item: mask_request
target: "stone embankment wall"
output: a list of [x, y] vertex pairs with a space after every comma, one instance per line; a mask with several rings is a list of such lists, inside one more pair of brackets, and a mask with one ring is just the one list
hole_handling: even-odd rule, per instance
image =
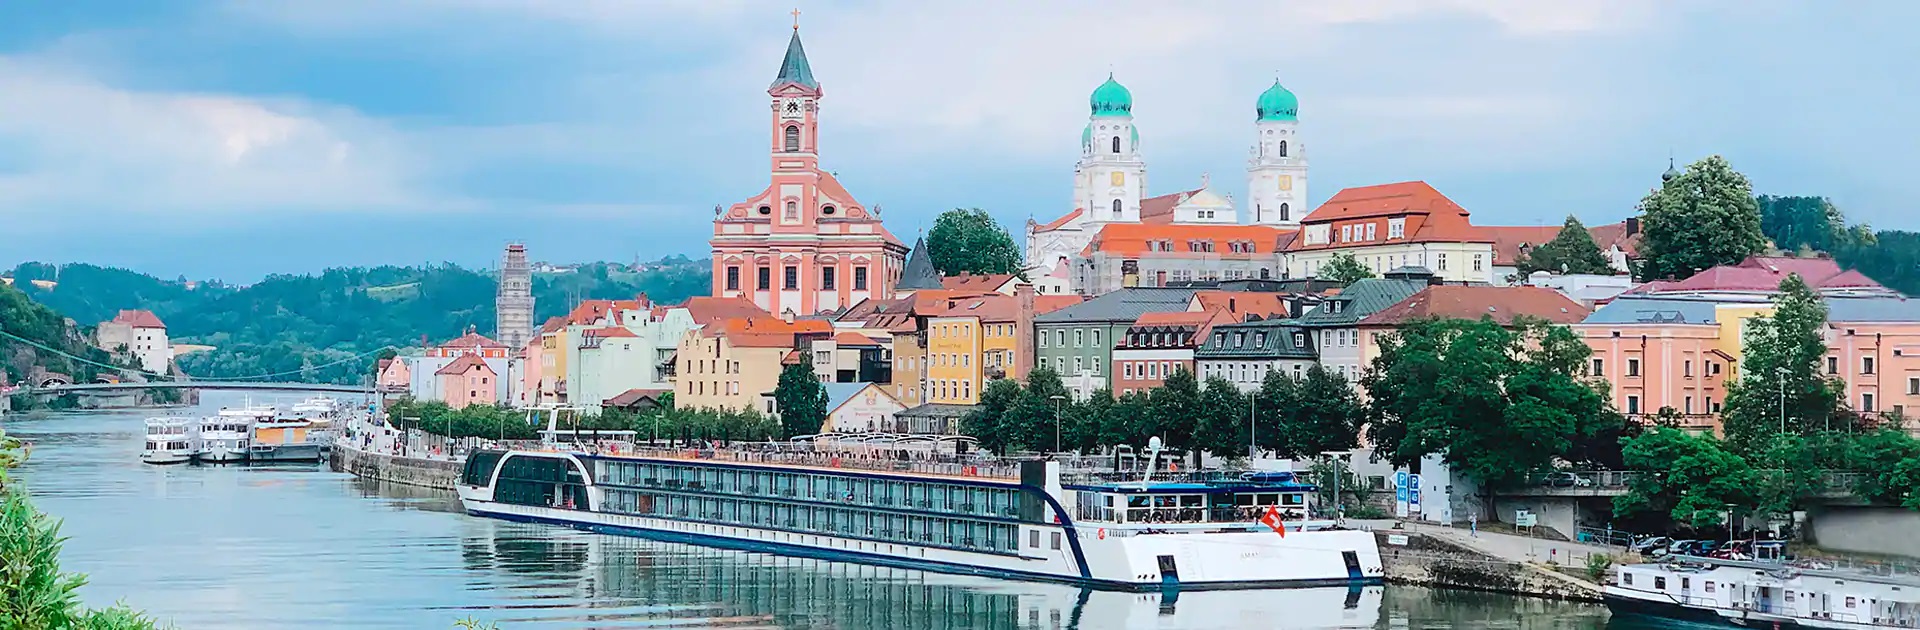
[[1920, 536], [1915, 536], [1914, 532], [1920, 532], [1920, 512], [1899, 507], [1877, 507], [1833, 506], [1812, 511], [1808, 531], [1810, 540], [1821, 547], [1831, 550], [1920, 558]]
[[[1589, 581], [1564, 574], [1540, 564], [1504, 560], [1442, 540], [1416, 533], [1381, 530], [1376, 532], [1387, 582], [1392, 583], [1498, 592], [1575, 601], [1601, 601], [1600, 586]], [[1407, 545], [1389, 544], [1392, 536], [1406, 536]]]
[[350, 473], [360, 477], [407, 485], [453, 491], [463, 464], [457, 462], [394, 456], [363, 451], [341, 444], [332, 448], [330, 463], [333, 470]]

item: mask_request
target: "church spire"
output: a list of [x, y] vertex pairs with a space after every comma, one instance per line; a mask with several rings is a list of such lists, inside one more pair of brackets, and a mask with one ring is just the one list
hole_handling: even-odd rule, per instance
[[769, 89], [776, 88], [784, 84], [792, 83], [811, 89], [818, 89], [819, 85], [813, 76], [798, 33], [797, 21], [778, 74]]
[[895, 288], [896, 292], [903, 293], [924, 289], [939, 289], [943, 287], [940, 274], [931, 262], [925, 238], [921, 237], [911, 251], [902, 275]]

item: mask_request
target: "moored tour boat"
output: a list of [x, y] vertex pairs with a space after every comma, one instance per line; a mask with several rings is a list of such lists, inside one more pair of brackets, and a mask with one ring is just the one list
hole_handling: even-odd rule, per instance
[[554, 523], [596, 532], [944, 572], [1072, 583], [1119, 589], [1185, 588], [1192, 589], [1371, 584], [1383, 579], [1374, 535], [1301, 518], [1315, 489], [1285, 476], [1264, 477], [1222, 473], [1189, 473], [1155, 480], [1135, 473], [1064, 474], [1056, 461], [958, 463], [852, 458], [815, 450], [696, 450], [640, 448], [609, 452], [545, 450], [480, 450], [469, 455], [457, 489], [469, 514], [519, 521]]
[[1920, 628], [1920, 579], [1802, 568], [1776, 563], [1718, 560], [1688, 557], [1662, 563], [1623, 565], [1615, 569], [1614, 578], [1604, 589], [1603, 598], [1615, 614], [1660, 617], [1755, 628], [1791, 628], [1857, 630]]
[[145, 420], [146, 436], [141, 461], [150, 464], [171, 464], [189, 462], [201, 449], [200, 423], [197, 419], [183, 416], [152, 417]]
[[195, 460], [204, 463], [226, 463], [246, 461], [249, 455], [253, 426], [263, 420], [271, 421], [276, 411], [271, 406], [249, 406], [237, 409], [222, 408], [216, 415], [203, 419], [201, 429], [203, 445]]

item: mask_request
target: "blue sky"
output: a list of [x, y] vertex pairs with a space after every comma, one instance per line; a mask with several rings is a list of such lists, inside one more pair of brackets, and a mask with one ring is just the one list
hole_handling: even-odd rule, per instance
[[[1881, 227], [1920, 229], [1904, 189], [1920, 159], [1916, 22], [1920, 3], [1744, 0], [1344, 0], [1340, 2], [800, 2], [802, 35], [822, 87], [823, 162], [866, 204], [883, 206], [890, 229], [908, 239], [950, 207], [986, 207], [1017, 235], [1029, 216], [1045, 220], [1066, 212], [1088, 92], [1111, 71], [1133, 91], [1154, 193], [1185, 189], [1209, 173], [1217, 189], [1241, 197], [1254, 98], [1276, 77], [1298, 94], [1315, 204], [1343, 187], [1423, 178], [1472, 211], [1478, 224], [1553, 224], [1571, 212], [1592, 223], [1622, 219], [1675, 155], [1681, 162], [1723, 153], [1766, 194], [1827, 194], [1854, 218]], [[335, 266], [440, 261], [489, 265], [507, 240], [527, 241], [534, 259], [569, 261], [704, 254], [712, 211], [765, 187], [765, 92], [790, 31], [789, 5], [723, 0], [358, 0], [179, 2], [0, 2], [0, 267], [24, 260], [83, 261], [234, 281]]]

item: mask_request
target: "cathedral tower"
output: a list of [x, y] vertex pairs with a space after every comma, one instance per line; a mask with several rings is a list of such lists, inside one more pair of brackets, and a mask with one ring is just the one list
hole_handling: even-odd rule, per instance
[[1082, 156], [1075, 168], [1075, 204], [1085, 209], [1085, 222], [1095, 225], [1113, 222], [1136, 223], [1140, 221], [1140, 203], [1146, 190], [1145, 167], [1139, 151], [1140, 138], [1131, 114], [1132, 102], [1130, 91], [1110, 77], [1093, 92], [1090, 98], [1091, 119], [1082, 135]]
[[1256, 141], [1251, 151], [1248, 169], [1249, 194], [1247, 200], [1248, 222], [1252, 224], [1297, 227], [1301, 218], [1311, 210], [1307, 205], [1307, 161], [1303, 144], [1297, 135], [1298, 102], [1296, 96], [1277, 81], [1260, 95], [1256, 103]]

